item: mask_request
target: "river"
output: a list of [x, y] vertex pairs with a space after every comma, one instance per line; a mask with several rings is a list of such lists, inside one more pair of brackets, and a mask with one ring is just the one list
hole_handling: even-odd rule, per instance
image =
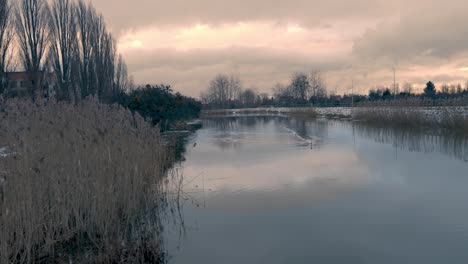
[[434, 132], [370, 127], [366, 125], [347, 121], [295, 119], [278, 116], [236, 116], [203, 120], [203, 128], [189, 137], [184, 161], [180, 165], [180, 203], [178, 224], [166, 225], [165, 233], [169, 263], [323, 263], [400, 263], [468, 263], [468, 139], [462, 136], [438, 135]]

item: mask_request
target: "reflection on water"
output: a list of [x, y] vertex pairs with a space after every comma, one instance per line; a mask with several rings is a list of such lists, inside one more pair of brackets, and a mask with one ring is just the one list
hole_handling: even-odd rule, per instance
[[170, 263], [468, 263], [468, 253], [465, 249], [468, 242], [468, 186], [467, 139], [453, 136], [438, 136], [412, 131], [380, 129], [347, 122], [320, 120], [290, 119], [283, 117], [239, 117], [206, 119], [203, 128], [191, 137], [187, 145], [186, 161], [181, 164], [182, 178], [177, 178], [181, 192], [177, 192], [181, 197], [179, 206], [185, 229], [185, 236], [181, 237], [177, 227], [167, 229], [167, 248], [172, 258]]
[[353, 124], [353, 127], [359, 137], [374, 139], [376, 142], [384, 144], [391, 144], [397, 148], [408, 150], [412, 152], [438, 152], [446, 154], [462, 160], [468, 163], [468, 136], [461, 134], [441, 134], [412, 129], [393, 129], [374, 127], [363, 124]]
[[[328, 124], [325, 122], [312, 122], [306, 119], [291, 119], [281, 116], [232, 116], [234, 117], [214, 118], [205, 121], [205, 126], [212, 128], [216, 128], [217, 133], [212, 136], [216, 145], [223, 149], [236, 148], [240, 148], [242, 144], [248, 143], [246, 136], [257, 131], [257, 136], [267, 136], [267, 134], [294, 136], [299, 146], [305, 146], [318, 147], [327, 134]], [[255, 143], [259, 143], [259, 137], [254, 137]]]

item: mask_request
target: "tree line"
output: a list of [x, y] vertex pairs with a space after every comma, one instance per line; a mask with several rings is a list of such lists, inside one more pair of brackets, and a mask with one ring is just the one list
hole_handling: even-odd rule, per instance
[[[128, 71], [125, 61], [121, 55], [117, 53], [116, 41], [107, 28], [102, 14], [98, 13], [91, 3], [86, 3], [82, 0], [20, 0], [16, 2], [9, 0], [0, 0], [0, 95], [7, 85], [3, 76], [8, 72], [20, 69], [27, 72], [41, 72], [53, 69], [59, 81], [56, 93], [57, 100], [77, 101], [90, 96], [98, 97], [101, 102], [108, 103], [118, 103], [152, 121], [154, 125], [159, 124], [166, 129], [173, 120], [192, 118], [199, 114], [201, 107], [200, 103], [194, 99], [174, 92], [170, 86], [165, 85], [134, 87], [133, 80], [129, 78]], [[33, 100], [38, 92], [33, 90], [31, 96]]]
[[201, 94], [202, 103], [208, 108], [236, 108], [266, 106], [296, 106], [322, 102], [327, 96], [327, 91], [325, 82], [321, 72], [316, 69], [308, 73], [304, 72], [298, 72], [293, 74], [288, 85], [277, 84], [273, 89], [273, 97], [266, 93], [259, 93], [253, 88], [248, 88], [244, 87], [242, 82], [238, 76], [222, 74], [219, 74], [211, 80], [207, 90]]
[[[0, 80], [9, 71], [21, 70], [34, 73], [53, 69], [59, 81], [56, 93], [58, 99], [83, 98], [91, 95], [97, 96], [103, 101], [113, 101], [118, 94], [129, 87], [130, 83], [126, 65], [121, 55], [117, 54], [117, 46], [114, 38], [107, 28], [102, 14], [98, 13], [91, 3], [86, 3], [82, 0], [21, 0], [17, 1], [7, 0], [0, 0]], [[37, 91], [31, 91], [33, 97]], [[7, 84], [3, 82], [2, 84], [5, 89]]]
[[328, 92], [325, 80], [321, 72], [316, 69], [308, 73], [304, 72], [297, 72], [292, 75], [287, 85], [280, 84], [276, 84], [272, 89], [271, 95], [267, 93], [258, 93], [256, 89], [244, 87], [242, 82], [238, 76], [223, 74], [219, 74], [211, 80], [207, 89], [201, 93], [201, 99], [204, 107], [209, 109], [224, 108], [277, 107], [311, 106], [326, 107], [349, 106], [365, 104], [371, 102], [386, 102], [398, 100], [412, 100], [412, 104], [417, 104], [417, 101], [424, 101], [425, 105], [431, 105], [445, 104], [453, 102], [458, 104], [463, 103], [468, 104], [464, 98], [468, 98], [468, 80], [463, 88], [462, 84], [453, 85], [444, 84], [438, 89], [431, 80], [427, 83], [422, 93], [416, 93], [413, 85], [409, 83], [405, 83], [400, 91], [399, 84], [395, 84], [395, 87], [372, 88], [367, 95], [354, 93], [339, 95]]

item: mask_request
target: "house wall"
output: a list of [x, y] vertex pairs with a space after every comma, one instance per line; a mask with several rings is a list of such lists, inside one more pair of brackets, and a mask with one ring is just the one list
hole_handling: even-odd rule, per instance
[[55, 90], [57, 87], [57, 79], [56, 74], [52, 73], [45, 73], [41, 72], [37, 73], [19, 72], [12, 73], [6, 73], [7, 93], [11, 96], [23, 96], [30, 95], [32, 91], [39, 90], [46, 97], [50, 97], [55, 96]]

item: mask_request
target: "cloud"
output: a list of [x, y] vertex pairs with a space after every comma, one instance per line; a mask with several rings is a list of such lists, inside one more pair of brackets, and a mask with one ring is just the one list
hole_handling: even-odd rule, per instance
[[393, 67], [397, 67], [397, 83], [410, 82], [420, 86], [430, 80], [440, 83], [464, 82], [468, 75], [468, 47], [468, 16], [464, 14], [468, 7], [468, 2], [460, 0], [415, 0], [411, 1], [363, 0], [346, 1], [338, 0], [295, 0], [287, 1], [271, 0], [229, 1], [211, 0], [181, 1], [142, 0], [134, 1], [92, 0], [98, 10], [102, 11], [110, 27], [118, 38], [119, 47], [129, 64], [129, 68], [138, 83], [156, 83], [161, 82], [173, 84], [175, 88], [191, 95], [198, 96], [214, 75], [221, 72], [238, 74], [243, 80], [245, 85], [257, 87], [261, 91], [268, 91], [276, 82], [286, 82], [294, 71], [308, 71], [315, 67], [325, 73], [329, 88], [340, 93], [350, 92], [351, 81], [355, 82], [355, 90], [365, 93], [372, 86], [390, 86], [393, 82]]
[[371, 0], [356, 0], [352, 1], [332, 0], [325, 1], [313, 0], [294, 0], [290, 1], [276, 0], [240, 0], [236, 1], [202, 0], [193, 1], [179, 0], [166, 1], [156, 0], [123, 1], [107, 0], [93, 0], [92, 3], [103, 12], [111, 27], [118, 31], [125, 29], [136, 29], [149, 26], [185, 25], [197, 23], [215, 25], [245, 21], [257, 20], [294, 22], [307, 25], [315, 25], [324, 21], [340, 19], [344, 20], [355, 19], [359, 20], [369, 18], [386, 16], [399, 8], [397, 2], [403, 1]]
[[405, 62], [421, 58], [428, 58], [449, 59], [459, 54], [468, 50], [468, 29], [466, 25], [468, 22], [468, 17], [462, 9], [457, 11], [447, 12], [434, 14], [430, 13], [423, 15], [410, 14], [392, 23], [385, 23], [378, 26], [375, 29], [369, 30], [360, 38], [356, 40], [354, 47], [354, 52], [361, 57], [373, 59], [385, 57], [397, 61], [401, 61]]
[[325, 71], [335, 71], [347, 66], [346, 61], [341, 57], [327, 57], [320, 59], [314, 56], [304, 56], [300, 54], [294, 54], [280, 50], [257, 48], [248, 48], [232, 47], [218, 50], [210, 50], [204, 49], [181, 52], [171, 49], [152, 50], [148, 51], [135, 50], [125, 53], [129, 66], [133, 70], [133, 74], [140, 83], [170, 83], [178, 90], [197, 97], [200, 92], [206, 88], [211, 78], [220, 73], [230, 73], [239, 75], [246, 86], [253, 86], [261, 91], [269, 91], [271, 87], [278, 82], [287, 82], [294, 71], [308, 71], [314, 69], [321, 69]]
[[[295, 23], [288, 23], [279, 25], [273, 22], [241, 22], [216, 26], [201, 24], [191, 25], [183, 27], [168, 27], [163, 29], [152, 27], [142, 29], [121, 35], [119, 39], [120, 52], [137, 49], [148, 51], [162, 49], [172, 49], [183, 52], [185, 51], [205, 49], [214, 50], [235, 47], [241, 47], [271, 49], [282, 50], [297, 54], [313, 55], [320, 57], [348, 53], [353, 45], [352, 38], [360, 34], [363, 29], [358, 27], [353, 27], [336, 24], [325, 27], [307, 28]], [[348, 30], [346, 34], [340, 32], [344, 27]]]

